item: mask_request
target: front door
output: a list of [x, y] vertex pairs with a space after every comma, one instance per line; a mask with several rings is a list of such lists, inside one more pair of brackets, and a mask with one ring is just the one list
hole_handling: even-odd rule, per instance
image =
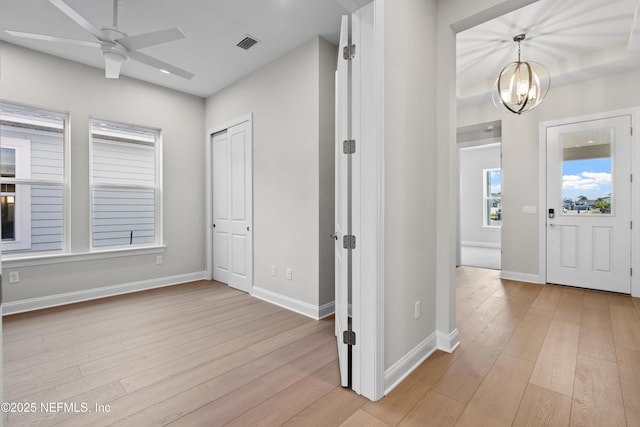
[[244, 122], [216, 134], [211, 137], [212, 148], [213, 206], [213, 279], [245, 292], [250, 292], [252, 267], [252, 236], [251, 227], [252, 201], [251, 128], [249, 122]]
[[553, 283], [629, 294], [631, 285], [631, 232], [631, 116], [620, 116], [611, 118], [547, 127], [547, 236], [547, 282]]

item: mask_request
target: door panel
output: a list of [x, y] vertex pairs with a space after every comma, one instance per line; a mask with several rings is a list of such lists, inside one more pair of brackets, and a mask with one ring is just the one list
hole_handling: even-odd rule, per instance
[[631, 286], [630, 266], [631, 260], [630, 212], [631, 206], [631, 116], [616, 117], [551, 127], [547, 131], [547, 282], [630, 294]]
[[[349, 79], [350, 68], [349, 63], [339, 52], [336, 76], [336, 136], [335, 159], [335, 224], [336, 228], [335, 239], [335, 323], [339, 362], [342, 386], [349, 386], [348, 347], [343, 341], [343, 332], [349, 330], [348, 319], [348, 303], [349, 267], [348, 252], [343, 246], [343, 236], [349, 234], [349, 190], [348, 167], [348, 156], [343, 154], [342, 141], [349, 139], [349, 98], [350, 94]], [[341, 25], [340, 46], [347, 46], [349, 42], [349, 16], [343, 16]]]
[[252, 209], [251, 133], [250, 122], [244, 122], [212, 137], [213, 168], [213, 207], [214, 217], [213, 248], [214, 279], [245, 292], [249, 292], [251, 284], [252, 248], [251, 213]]

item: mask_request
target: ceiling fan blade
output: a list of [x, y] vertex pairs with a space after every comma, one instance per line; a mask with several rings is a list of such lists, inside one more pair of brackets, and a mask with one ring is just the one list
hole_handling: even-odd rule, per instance
[[78, 13], [62, 0], [49, 0], [49, 2], [55, 6], [71, 19], [87, 31], [94, 35], [96, 38], [101, 39], [102, 35], [101, 31]]
[[180, 39], [185, 38], [185, 34], [178, 28], [172, 28], [126, 37], [117, 40], [117, 42], [123, 45], [129, 50], [136, 50]]
[[141, 53], [137, 51], [129, 51], [129, 58], [158, 69], [165, 72], [179, 76], [189, 80], [194, 77], [194, 74], [149, 56]]
[[105, 77], [111, 79], [118, 79], [119, 77], [122, 61], [120, 60], [114, 60], [105, 55]]
[[3, 30], [7, 33], [13, 36], [18, 37], [40, 40], [70, 44], [91, 47], [100, 47], [100, 44], [97, 42], [80, 40], [70, 39], [52, 36], [33, 33], [29, 33], [17, 31], [9, 30]]

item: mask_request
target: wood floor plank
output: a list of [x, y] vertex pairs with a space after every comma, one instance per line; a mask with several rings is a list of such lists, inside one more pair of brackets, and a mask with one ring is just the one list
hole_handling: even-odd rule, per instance
[[562, 293], [562, 288], [552, 285], [544, 285], [538, 296], [532, 305], [539, 308], [550, 310], [555, 310]]
[[405, 418], [400, 422], [399, 427], [453, 427], [466, 406], [455, 400], [433, 391], [429, 391], [409, 412]]
[[580, 336], [578, 352], [580, 354], [612, 361], [616, 362], [616, 352], [610, 315], [606, 295], [602, 293], [589, 292], [585, 294], [584, 305], [584, 309], [581, 320]]
[[545, 338], [553, 316], [553, 311], [536, 307], [531, 307], [518, 327], [505, 346], [504, 353], [535, 362], [537, 358]]
[[623, 305], [615, 305], [610, 305], [610, 315], [614, 339], [616, 347], [620, 347], [640, 351], [640, 317], [633, 306]]
[[360, 409], [339, 426], [340, 427], [390, 427], [390, 425], [382, 421], [364, 410]]
[[572, 396], [579, 337], [579, 327], [575, 325], [569, 324], [562, 322], [552, 321], [549, 328], [530, 379], [530, 383], [558, 392], [567, 396]]
[[196, 387], [188, 390], [159, 403], [148, 407], [134, 414], [112, 423], [112, 426], [122, 427], [129, 426], [136, 427], [146, 425], [163, 426], [180, 418], [189, 413], [207, 404], [208, 400], [204, 394]]
[[570, 397], [561, 394], [532, 384], [528, 384], [522, 399], [513, 423], [513, 427], [533, 427], [537, 426], [556, 427], [565, 427], [569, 426], [572, 401]]
[[175, 427], [213, 427], [222, 426], [275, 395], [274, 391], [260, 381], [253, 381], [229, 393], [225, 394], [220, 398], [216, 399], [176, 420], [168, 424], [168, 426]]
[[573, 401], [570, 426], [585, 426], [598, 427], [602, 426], [615, 427], [623, 427], [627, 425], [626, 421], [620, 381], [618, 373], [617, 363], [582, 355], [578, 355], [573, 396]]
[[448, 368], [452, 365], [456, 359], [455, 355], [440, 351], [436, 351], [426, 360], [408, 377], [395, 388], [386, 396], [377, 402], [369, 402], [364, 405], [362, 409], [379, 419], [390, 425], [397, 425], [409, 412]]
[[270, 398], [234, 419], [226, 425], [230, 427], [261, 426], [275, 426], [280, 425], [288, 420], [296, 414], [331, 391], [336, 386], [315, 375], [309, 375], [290, 387]]
[[465, 426], [474, 427], [480, 426], [505, 427], [511, 426], [534, 366], [533, 362], [503, 354], [499, 357], [474, 396], [464, 410], [458, 421], [455, 425], [461, 427]]
[[639, 402], [640, 390], [640, 352], [620, 347], [617, 351], [617, 360], [621, 386], [627, 422], [628, 427], [636, 426], [640, 426], [640, 406]]
[[286, 427], [292, 427], [296, 426], [303, 427], [311, 426], [324, 427], [332, 427], [340, 425], [344, 422], [367, 401], [364, 397], [360, 396], [349, 390], [339, 387], [335, 387], [328, 393], [289, 419], [283, 426]]
[[572, 324], [576, 325], [580, 325], [582, 313], [582, 309], [584, 300], [584, 291], [570, 288], [563, 288], [553, 316], [553, 320]]

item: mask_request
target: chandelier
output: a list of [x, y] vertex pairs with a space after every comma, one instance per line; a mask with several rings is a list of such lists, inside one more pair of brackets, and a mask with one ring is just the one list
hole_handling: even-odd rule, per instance
[[492, 92], [493, 101], [496, 106], [502, 105], [510, 111], [517, 114], [529, 111], [540, 104], [550, 88], [550, 77], [548, 72], [545, 67], [538, 63], [534, 62], [521, 62], [521, 48], [520, 43], [526, 38], [526, 34], [519, 34], [513, 37], [513, 41], [518, 43], [518, 60], [505, 66], [500, 73], [496, 81], [496, 90]]

